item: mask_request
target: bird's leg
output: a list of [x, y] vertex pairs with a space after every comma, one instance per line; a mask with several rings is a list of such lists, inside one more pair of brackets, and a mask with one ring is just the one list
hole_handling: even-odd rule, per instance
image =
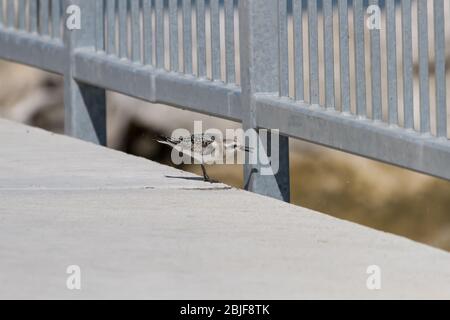
[[207, 174], [205, 166], [202, 164], [201, 165], [202, 170], [204, 179], [205, 183], [206, 182], [210, 180], [209, 176]]
[[211, 179], [210, 178], [207, 173], [204, 164], [201, 164], [202, 171], [203, 173], [204, 181], [207, 182], [214, 183], [217, 182]]

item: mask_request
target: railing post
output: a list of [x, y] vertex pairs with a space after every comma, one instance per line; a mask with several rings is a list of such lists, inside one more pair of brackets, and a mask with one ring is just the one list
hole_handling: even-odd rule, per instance
[[[260, 130], [257, 121], [258, 112], [255, 102], [255, 96], [259, 94], [266, 94], [279, 95], [279, 77], [278, 8], [278, 1], [270, 0], [239, 0], [241, 81], [242, 92], [241, 99], [244, 112], [243, 124], [244, 130], [251, 129]], [[280, 135], [279, 148], [279, 170], [273, 175], [262, 175], [262, 165], [260, 159], [256, 165], [247, 163], [244, 167], [244, 182], [247, 190], [289, 202], [290, 198], [289, 155], [289, 138]], [[271, 150], [269, 144], [266, 150]], [[278, 128], [265, 128], [269, 130]], [[273, 162], [273, 157], [278, 155], [271, 155]]]
[[[64, 22], [64, 42], [67, 52], [66, 68], [64, 77], [65, 130], [66, 134], [77, 138], [102, 145], [106, 145], [106, 97], [105, 90], [88, 84], [78, 82], [74, 78], [74, 55], [77, 50], [95, 50], [97, 33], [96, 30], [97, 25], [96, 20], [103, 16], [96, 12], [96, 1], [88, 0], [64, 0], [64, 10], [66, 14]], [[70, 6], [78, 6], [80, 9], [81, 29], [68, 30], [66, 23], [68, 16], [67, 11]]]

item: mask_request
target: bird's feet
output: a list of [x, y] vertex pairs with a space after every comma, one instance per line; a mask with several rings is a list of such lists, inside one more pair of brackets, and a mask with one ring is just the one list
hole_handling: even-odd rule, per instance
[[206, 169], [204, 165], [202, 163], [201, 167], [205, 183], [206, 182], [208, 182], [212, 184], [214, 183], [218, 183], [218, 181], [216, 181], [210, 178], [206, 171]]
[[204, 182], [210, 182], [208, 183], [214, 184], [219, 183], [219, 181], [212, 179], [208, 176], [204, 176]]

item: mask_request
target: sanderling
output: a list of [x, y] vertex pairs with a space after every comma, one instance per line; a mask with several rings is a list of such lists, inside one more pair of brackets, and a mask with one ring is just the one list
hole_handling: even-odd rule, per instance
[[[237, 152], [251, 152], [252, 148], [247, 147], [238, 143], [236, 139], [232, 141], [228, 140], [218, 141], [214, 135], [204, 134], [195, 134], [186, 137], [172, 138], [161, 136], [155, 140], [159, 143], [164, 144], [169, 146], [180, 153], [194, 159], [196, 163], [200, 164], [202, 169], [204, 181], [213, 183], [216, 182], [209, 177], [206, 171], [205, 164], [208, 164], [215, 155], [220, 154], [225, 158], [235, 154]], [[220, 153], [216, 152], [219, 150], [223, 152]]]

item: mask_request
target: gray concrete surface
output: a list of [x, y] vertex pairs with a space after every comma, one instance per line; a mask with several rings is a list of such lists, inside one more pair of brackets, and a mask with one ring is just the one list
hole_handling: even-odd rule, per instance
[[[322, 214], [224, 186], [205, 183], [193, 175], [149, 161], [0, 119], [0, 298], [64, 299], [99, 298], [214, 299], [263, 299], [360, 298], [365, 299], [396, 298], [450, 298], [450, 254], [412, 241], [332, 218]], [[378, 265], [381, 269], [381, 290], [371, 291], [366, 286], [368, 265]], [[81, 269], [81, 290], [67, 290], [68, 265], [78, 265]]]

